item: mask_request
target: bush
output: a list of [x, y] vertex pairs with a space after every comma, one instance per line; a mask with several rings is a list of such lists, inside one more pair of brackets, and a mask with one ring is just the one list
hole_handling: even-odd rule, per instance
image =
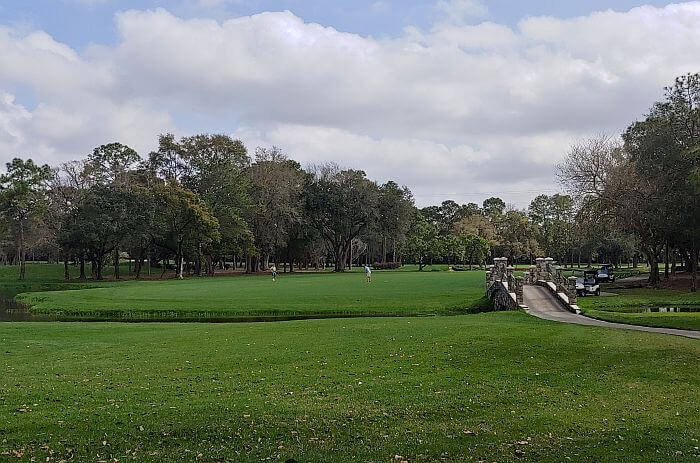
[[372, 268], [376, 270], [396, 269], [400, 268], [401, 264], [400, 262], [388, 262], [384, 263], [376, 262], [372, 264]]

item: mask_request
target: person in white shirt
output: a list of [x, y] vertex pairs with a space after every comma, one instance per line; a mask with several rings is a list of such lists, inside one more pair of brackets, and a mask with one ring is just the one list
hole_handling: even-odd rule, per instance
[[366, 277], [368, 283], [371, 282], [371, 272], [372, 274], [370, 267], [367, 265], [365, 265], [364, 270]]
[[276, 281], [277, 272], [275, 264], [270, 267], [270, 269], [272, 276], [272, 280], [275, 281]]

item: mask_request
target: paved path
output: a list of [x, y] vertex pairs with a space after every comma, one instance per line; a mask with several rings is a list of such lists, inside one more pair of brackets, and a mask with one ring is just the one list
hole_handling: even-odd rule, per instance
[[667, 334], [700, 339], [700, 331], [682, 330], [678, 329], [649, 327], [609, 322], [595, 319], [572, 313], [563, 308], [561, 304], [556, 300], [553, 297], [546, 288], [538, 286], [528, 286], [524, 286], [524, 302], [528, 307], [527, 311], [529, 314], [543, 319], [567, 323], [633, 330]]

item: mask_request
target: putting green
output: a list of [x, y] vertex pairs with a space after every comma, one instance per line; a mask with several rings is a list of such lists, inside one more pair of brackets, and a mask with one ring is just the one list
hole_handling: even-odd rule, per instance
[[204, 278], [193, 278], [188, 280], [105, 282], [104, 287], [78, 290], [24, 293], [17, 298], [30, 306], [33, 313], [65, 316], [131, 318], [153, 317], [166, 319], [179, 318], [327, 316], [413, 315], [464, 312], [482, 302], [484, 290], [484, 272], [424, 272], [374, 271], [371, 284], [365, 281], [364, 275], [357, 273], [333, 274], [329, 273], [281, 274], [274, 283], [268, 275]]

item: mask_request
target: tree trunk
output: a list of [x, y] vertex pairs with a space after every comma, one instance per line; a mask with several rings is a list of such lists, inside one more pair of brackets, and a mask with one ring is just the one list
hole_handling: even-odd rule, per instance
[[104, 256], [101, 256], [96, 259], [96, 267], [95, 276], [96, 280], [102, 280], [102, 269], [104, 260]]
[[202, 275], [202, 262], [201, 243], [198, 243], [197, 254], [195, 264], [195, 272], [196, 276], [201, 277]]
[[117, 247], [114, 251], [114, 279], [116, 280], [120, 279], [120, 269], [119, 254], [119, 250]]
[[21, 219], [19, 223], [20, 227], [19, 253], [20, 274], [19, 279], [24, 281], [26, 276], [25, 261], [24, 237], [24, 225]]
[[334, 272], [340, 272], [344, 270], [344, 266], [345, 264], [344, 259], [343, 246], [341, 245], [337, 245], [335, 251], [335, 261]]
[[656, 250], [652, 247], [647, 250], [646, 252], [650, 267], [650, 273], [648, 281], [648, 285], [652, 286], [656, 286], [660, 281], [659, 275], [659, 271], [658, 258]]
[[176, 256], [176, 275], [178, 279], [183, 279], [184, 261], [183, 257], [180, 251], [179, 250]]
[[387, 236], [383, 235], [382, 252], [382, 263], [386, 263], [386, 237]]
[[668, 279], [669, 277], [669, 246], [667, 241], [665, 245], [664, 267], [664, 279]]
[[177, 247], [176, 260], [176, 275], [178, 279], [183, 279], [183, 266], [184, 262], [183, 251], [183, 239], [179, 239]]
[[697, 292], [697, 271], [699, 254], [694, 237], [691, 242], [691, 269], [692, 273], [691, 286], [691, 292]]
[[79, 260], [80, 262], [80, 274], [79, 279], [84, 281], [86, 280], [85, 267], [85, 258], [82, 252]]
[[64, 279], [66, 280], [70, 280], [69, 265], [68, 260], [68, 256], [64, 257]]
[[208, 268], [208, 275], [210, 276], [214, 276], [215, 272], [213, 263], [213, 259], [211, 255], [210, 255], [205, 256], [205, 257]]

